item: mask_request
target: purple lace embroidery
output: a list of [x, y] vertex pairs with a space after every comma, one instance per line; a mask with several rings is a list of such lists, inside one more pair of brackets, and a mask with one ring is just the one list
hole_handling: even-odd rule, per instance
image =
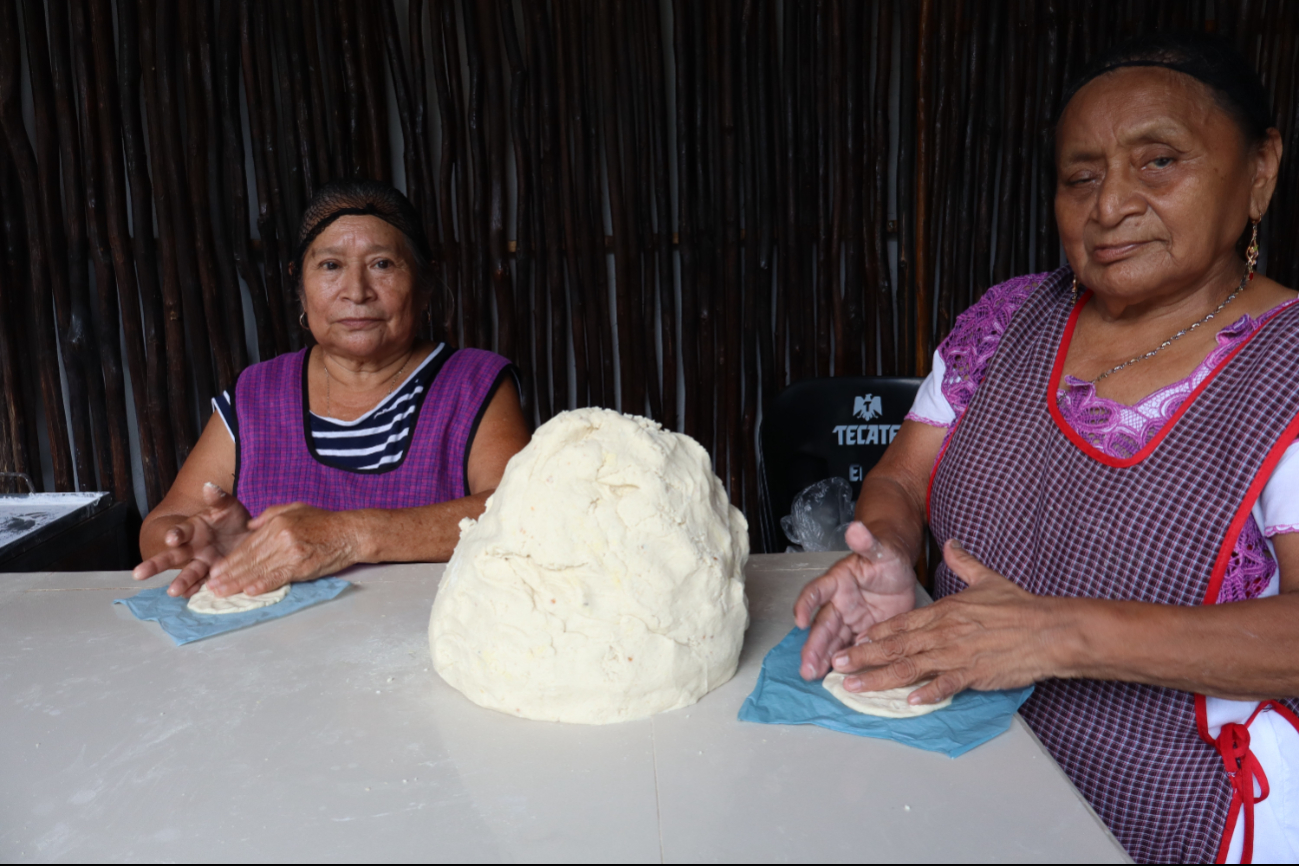
[[[1290, 302], [1280, 305], [1256, 320], [1247, 314], [1219, 332], [1216, 347], [1190, 376], [1155, 392], [1131, 407], [1096, 395], [1093, 384], [1066, 375], [1059, 393], [1061, 415], [1075, 430], [1105, 454], [1121, 458], [1130, 457], [1147, 444], [1171, 418], [1186, 399], [1238, 345]], [[969, 404], [1009, 322], [1022, 304], [1048, 275], [1040, 274], [1016, 278], [989, 289], [981, 299], [959, 316], [950, 334], [938, 348], [946, 367], [941, 390], [959, 420]], [[1218, 603], [1256, 598], [1267, 588], [1277, 567], [1255, 519], [1250, 515], [1232, 553], [1219, 594]]]
[[1217, 346], [1190, 376], [1153, 393], [1131, 407], [1097, 396], [1093, 384], [1067, 375], [1061, 384], [1060, 405], [1062, 414], [1073, 428], [1104, 453], [1121, 458], [1130, 457], [1146, 445], [1173, 416], [1185, 400], [1241, 342], [1272, 316], [1273, 310], [1256, 321], [1246, 314], [1217, 334]]
[[979, 301], [958, 316], [953, 328], [938, 350], [946, 367], [941, 389], [959, 419], [977, 389], [998, 346], [1000, 339], [1011, 319], [1030, 295], [1050, 274], [1044, 273], [1016, 278], [988, 289]]
[[944, 423], [926, 417], [913, 411], [907, 413], [904, 417], [905, 420], [918, 422], [929, 426], [940, 427], [948, 426]]
[[1251, 517], [1246, 522], [1232, 552], [1218, 597], [1218, 603], [1241, 601], [1260, 597], [1269, 585], [1276, 570], [1275, 562], [1256, 521]]

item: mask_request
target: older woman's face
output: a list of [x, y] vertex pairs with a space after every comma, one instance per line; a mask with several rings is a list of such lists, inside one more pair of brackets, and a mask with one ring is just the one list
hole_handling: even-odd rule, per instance
[[314, 337], [326, 350], [356, 358], [377, 358], [389, 352], [407, 349], [414, 339], [417, 325], [415, 268], [403, 233], [385, 221], [373, 216], [351, 215], [338, 218], [316, 238], [303, 258], [303, 299], [309, 326]]
[[1081, 282], [1100, 294], [1135, 301], [1194, 286], [1228, 258], [1248, 218], [1261, 216], [1275, 180], [1275, 171], [1260, 200], [1259, 172], [1267, 173], [1267, 160], [1247, 146], [1238, 125], [1215, 101], [1209, 88], [1190, 77], [1161, 67], [1131, 67], [1104, 74], [1083, 87], [1070, 102], [1057, 131], [1058, 181], [1055, 208], [1062, 244]]

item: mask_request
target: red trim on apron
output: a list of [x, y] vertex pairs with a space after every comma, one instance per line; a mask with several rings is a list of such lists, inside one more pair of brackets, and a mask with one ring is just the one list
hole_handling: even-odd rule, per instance
[[[1224, 723], [1217, 739], [1210, 737], [1205, 696], [1197, 693], [1194, 698], [1197, 730], [1204, 741], [1213, 746], [1224, 761], [1224, 768], [1232, 787], [1232, 797], [1216, 860], [1223, 864], [1228, 853], [1238, 814], [1243, 810], [1245, 825], [1241, 864], [1253, 862], [1254, 805], [1268, 797], [1270, 789], [1266, 775], [1250, 749], [1248, 727], [1265, 707], [1278, 712], [1299, 732], [1299, 717], [1277, 701], [1261, 701], [1245, 724]], [[1059, 408], [1058, 391], [1065, 361], [1079, 315], [1092, 293], [1088, 290], [1076, 301], [1060, 342], [1048, 387], [1048, 409], [1057, 428], [1084, 453], [1102, 464], [1117, 468], [1127, 468], [1138, 464], [1153, 452], [1198, 397], [1228, 364], [1263, 328], [1258, 328], [1238, 344], [1188, 396], [1155, 436], [1133, 456], [1123, 459], [1104, 454], [1066, 422]], [[1230, 558], [1245, 522], [1284, 453], [1299, 437], [1299, 416], [1295, 417], [1269, 453], [1229, 527], [1215, 564], [1202, 604], [1209, 605], [1216, 603]], [[950, 430], [931, 470], [926, 492], [926, 517], [932, 524], [931, 507], [933, 486], [937, 471], [964, 416], [964, 412]], [[1259, 796], [1254, 795], [1254, 782], [1259, 782]]]
[[[1057, 427], [1075, 446], [1100, 463], [1117, 468], [1126, 468], [1136, 465], [1151, 454], [1200, 395], [1227, 365], [1264, 327], [1259, 327], [1238, 344], [1188, 396], [1155, 436], [1141, 449], [1129, 458], [1116, 458], [1102, 452], [1067, 423], [1059, 407], [1058, 392], [1065, 362], [1080, 313], [1092, 294], [1088, 289], [1076, 301], [1061, 338], [1048, 387], [1048, 410]], [[963, 412], [950, 429], [931, 470], [926, 491], [925, 508], [927, 521], [930, 516], [930, 505], [934, 480], [939, 466], [965, 414]], [[1278, 306], [1277, 310], [1294, 303], [1299, 303], [1298, 299]]]
[[[1254, 806], [1269, 796], [1270, 789], [1266, 774], [1249, 748], [1250, 738], [1248, 728], [1266, 705], [1279, 705], [1271, 701], [1260, 703], [1245, 723], [1228, 723], [1223, 725], [1219, 736], [1214, 744], [1224, 763], [1224, 770], [1231, 781], [1232, 797], [1215, 862], [1224, 863], [1228, 854], [1237, 821], [1237, 814], [1243, 807], [1245, 826], [1241, 858], [1241, 864], [1252, 863], [1253, 850]], [[1196, 695], [1197, 724], [1204, 703], [1202, 696]], [[1259, 795], [1254, 794], [1255, 780], [1259, 785]]]
[[1182, 402], [1180, 406], [1149, 442], [1129, 458], [1118, 458], [1110, 456], [1099, 450], [1066, 422], [1059, 408], [1058, 392], [1065, 362], [1079, 315], [1092, 293], [1088, 290], [1077, 300], [1063, 333], [1048, 386], [1048, 409], [1058, 429], [1083, 452], [1102, 464], [1117, 468], [1127, 468], [1135, 465], [1150, 455], [1163, 440], [1202, 392], [1216, 379], [1218, 375], [1264, 327], [1259, 327], [1241, 341]]
[[964, 412], [954, 423], [950, 429], [936, 458], [930, 473], [926, 491], [925, 506], [926, 522], [932, 525], [931, 503], [933, 486], [938, 469], [959, 426], [965, 416]]
[[[1231, 783], [1233, 793], [1216, 860], [1219, 864], [1225, 862], [1237, 821], [1237, 814], [1243, 807], [1245, 824], [1241, 863], [1252, 863], [1254, 827], [1254, 804], [1268, 797], [1269, 788], [1266, 776], [1249, 747], [1248, 726], [1266, 706], [1278, 711], [1299, 731], [1299, 717], [1276, 701], [1261, 701], [1244, 725], [1237, 723], [1225, 723], [1216, 739], [1210, 735], [1207, 717], [1207, 703], [1204, 695], [1197, 693], [1194, 698], [1197, 731], [1203, 740], [1215, 748], [1224, 761], [1224, 769]], [[1202, 605], [1216, 604], [1230, 558], [1245, 522], [1283, 455], [1299, 434], [1299, 415], [1287, 427], [1267, 456], [1230, 525], [1214, 566]], [[1257, 798], [1254, 793], [1254, 781], [1259, 781], [1260, 794]], [[1199, 388], [1187, 400], [1199, 393]]]

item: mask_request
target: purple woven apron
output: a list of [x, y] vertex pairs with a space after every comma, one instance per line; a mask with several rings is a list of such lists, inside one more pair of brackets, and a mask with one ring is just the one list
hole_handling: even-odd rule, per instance
[[316, 459], [309, 450], [306, 429], [304, 360], [309, 348], [248, 367], [237, 380], [235, 405], [239, 424], [236, 495], [254, 517], [271, 506], [296, 502], [336, 511], [369, 508], [385, 509], [415, 507], [453, 500], [467, 495], [466, 466], [469, 446], [496, 381], [509, 362], [498, 354], [476, 349], [458, 349], [446, 361], [419, 402], [405, 460], [377, 470], [352, 471], [329, 466]]
[[[1071, 271], [1054, 272], [1014, 316], [972, 401], [935, 466], [930, 489], [930, 523], [937, 541], [957, 538], [978, 560], [1032, 593], [1048, 596], [1118, 599], [1182, 605], [1214, 604], [1232, 550], [1250, 509], [1299, 426], [1299, 304], [1278, 314], [1217, 368], [1148, 445], [1127, 461], [1106, 456], [1083, 439], [1061, 418], [1055, 396], [1078, 312], [1087, 299], [1070, 304]], [[1041, 683], [1020, 713], [1137, 862], [1206, 862], [1225, 856], [1240, 805], [1246, 805], [1246, 859], [1252, 842], [1253, 783], [1257, 772], [1244, 725], [1227, 724], [1217, 741], [1210, 737], [1202, 695], [1124, 682], [1052, 679]], [[943, 564], [936, 575], [936, 595], [947, 596], [966, 586]], [[1273, 705], [1295, 724], [1296, 700]]]

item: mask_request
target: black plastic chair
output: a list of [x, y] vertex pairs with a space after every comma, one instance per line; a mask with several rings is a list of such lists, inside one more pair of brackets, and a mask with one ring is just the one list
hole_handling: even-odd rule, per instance
[[775, 398], [764, 415], [759, 434], [758, 468], [760, 500], [760, 538], [766, 552], [782, 552], [789, 543], [780, 526], [780, 518], [787, 514], [794, 497], [812, 483], [839, 475], [850, 482], [854, 499], [860, 494], [862, 479], [880, 458], [910, 409], [922, 380], [917, 378], [871, 377], [835, 377], [802, 380], [791, 385]]

